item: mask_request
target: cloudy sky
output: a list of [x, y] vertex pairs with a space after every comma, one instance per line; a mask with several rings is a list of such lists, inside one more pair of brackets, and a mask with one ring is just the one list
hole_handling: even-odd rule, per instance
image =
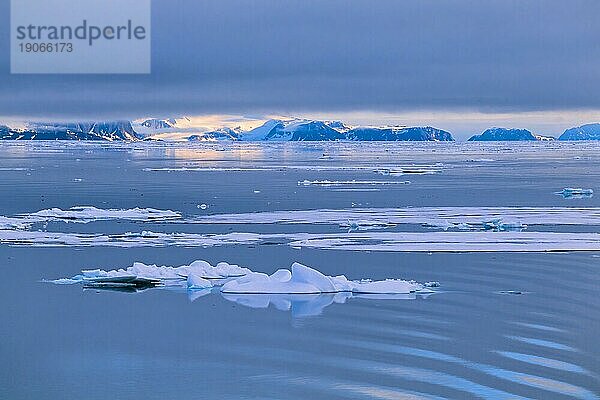
[[148, 75], [11, 75], [9, 52], [9, 0], [0, 0], [0, 114], [3, 118], [60, 119], [133, 118], [149, 116], [220, 114], [258, 115], [273, 114], [338, 117], [361, 123], [431, 124], [450, 130], [460, 138], [491, 125], [513, 125], [556, 135], [569, 126], [600, 120], [600, 1], [596, 0], [271, 0], [152, 0], [152, 73]]

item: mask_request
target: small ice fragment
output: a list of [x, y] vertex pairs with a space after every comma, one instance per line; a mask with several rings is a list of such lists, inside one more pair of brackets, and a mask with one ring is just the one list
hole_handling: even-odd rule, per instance
[[505, 231], [520, 231], [526, 229], [527, 225], [522, 224], [517, 221], [504, 221], [501, 218], [495, 219], [484, 221], [482, 225], [484, 230]]
[[506, 291], [501, 291], [497, 292], [498, 294], [513, 295], [521, 295], [525, 294], [525, 292], [516, 290], [504, 290]]
[[395, 279], [387, 279], [383, 281], [362, 282], [356, 283], [353, 292], [358, 293], [388, 294], [401, 293], [411, 293], [419, 291], [423, 289], [423, 285], [419, 284], [415, 282]]
[[197, 204], [197, 208], [204, 210], [205, 210], [210, 207], [207, 204], [203, 203], [198, 205]]
[[79, 283], [81, 282], [80, 280], [68, 278], [59, 278], [61, 279], [57, 279], [49, 281], [49, 282], [60, 285], [67, 285]]
[[555, 193], [561, 195], [565, 198], [588, 198], [593, 197], [593, 189], [575, 188], [565, 188], [561, 191]]
[[253, 193], [257, 194], [262, 192], [259, 190], [253, 190]]
[[439, 282], [435, 281], [429, 281], [431, 282], [426, 282], [422, 285], [425, 287], [430, 287], [428, 288], [435, 287], [439, 287], [441, 286]]
[[210, 281], [199, 276], [194, 274], [189, 274], [187, 278], [187, 285], [188, 289], [204, 289], [211, 288], [214, 286], [213, 285]]

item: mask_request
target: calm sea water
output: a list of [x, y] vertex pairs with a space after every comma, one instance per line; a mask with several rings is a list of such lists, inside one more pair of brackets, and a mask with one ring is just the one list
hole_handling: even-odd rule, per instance
[[[296, 248], [277, 243], [207, 247], [42, 247], [18, 246], [0, 243], [1, 278], [0, 283], [0, 398], [5, 399], [347, 399], [403, 399], [436, 398], [465, 399], [600, 399], [600, 251], [548, 253], [430, 253], [350, 251]], [[443, 206], [600, 207], [600, 196], [568, 200], [554, 193], [566, 187], [594, 188], [600, 194], [600, 145], [587, 143], [481, 144], [472, 143], [326, 144], [112, 144], [31, 142], [0, 144], [0, 215], [8, 217], [54, 207], [92, 206], [123, 209], [141, 207], [176, 210], [187, 216], [261, 211]], [[195, 299], [182, 291], [155, 290], [131, 293], [83, 290], [81, 286], [56, 286], [41, 280], [71, 276], [86, 268], [124, 268], [136, 261], [175, 266], [198, 259], [235, 263], [269, 273], [299, 261], [330, 275], [345, 274], [351, 278], [401, 278], [442, 283], [438, 294], [402, 299], [353, 298], [340, 305], [325, 296], [307, 305], [297, 298], [290, 311], [251, 307], [213, 293]], [[84, 224], [53, 222], [35, 229], [85, 233], [117, 233], [151, 230], [157, 232], [345, 232], [337, 227], [273, 225], [193, 225], [107, 221]], [[343, 184], [328, 186], [297, 184], [305, 180], [358, 181], [407, 180], [411, 185]], [[526, 231], [597, 232], [597, 226], [529, 226]], [[403, 169], [434, 172], [383, 175], [374, 171]], [[436, 233], [417, 225], [400, 229]]]

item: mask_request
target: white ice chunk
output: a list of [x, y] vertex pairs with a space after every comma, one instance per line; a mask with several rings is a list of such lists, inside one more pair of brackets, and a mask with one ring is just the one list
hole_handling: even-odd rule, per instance
[[187, 285], [188, 289], [206, 289], [211, 288], [214, 286], [213, 285], [210, 281], [199, 276], [194, 274], [189, 274], [187, 278]]
[[382, 281], [362, 282], [355, 283], [353, 290], [354, 293], [377, 294], [400, 294], [411, 293], [423, 290], [424, 286], [421, 284], [411, 281], [392, 279], [387, 279]]
[[47, 209], [32, 213], [23, 215], [25, 217], [40, 218], [47, 221], [54, 220], [60, 220], [83, 223], [95, 221], [114, 220], [125, 220], [146, 222], [151, 221], [171, 220], [180, 218], [182, 214], [169, 210], [162, 210], [150, 208], [116, 209], [102, 209], [91, 206], [77, 206], [66, 210], [55, 208]]
[[588, 198], [593, 197], [593, 193], [594, 193], [593, 189], [575, 188], [565, 188], [561, 191], [556, 193], [561, 195], [565, 198]]
[[343, 181], [321, 180], [306, 180], [297, 182], [299, 186], [320, 186], [327, 187], [332, 186], [355, 185], [393, 185], [397, 184], [402, 185], [410, 184], [410, 181], [393, 181], [371, 180], [351, 180]]
[[241, 278], [232, 280], [224, 284], [220, 290], [224, 293], [251, 294], [311, 294], [349, 292], [359, 293], [398, 294], [417, 292], [424, 289], [424, 285], [411, 281], [389, 279], [382, 281], [363, 280], [359, 281], [350, 281], [344, 276], [329, 277], [314, 269], [298, 263], [294, 263], [290, 270], [279, 270], [270, 276], [263, 273], [252, 273]]

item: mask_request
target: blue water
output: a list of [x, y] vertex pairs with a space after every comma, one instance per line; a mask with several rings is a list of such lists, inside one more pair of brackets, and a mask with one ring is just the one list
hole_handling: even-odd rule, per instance
[[[296, 248], [280, 244], [203, 247], [33, 247], [0, 244], [0, 360], [0, 399], [228, 399], [399, 399], [408, 398], [493, 399], [512, 398], [551, 399], [600, 399], [600, 277], [600, 251], [548, 253], [439, 253], [365, 252]], [[180, 211], [186, 216], [280, 210], [444, 206], [600, 207], [600, 145], [587, 143], [483, 144], [472, 143], [328, 144], [139, 144], [39, 143], [2, 143], [0, 149], [0, 215], [9, 216], [50, 208], [88, 205], [104, 208], [150, 207]], [[83, 268], [124, 268], [136, 261], [175, 266], [199, 259], [234, 263], [269, 273], [298, 261], [331, 275], [344, 274], [351, 278], [398, 278], [441, 282], [438, 294], [402, 299], [353, 298], [344, 303], [324, 306], [318, 315], [307, 316], [299, 302], [289, 311], [249, 307], [213, 293], [194, 299], [179, 291], [149, 290], [137, 293], [85, 290], [80, 286], [57, 286], [40, 280], [76, 275]], [[86, 224], [55, 222], [34, 229], [68, 232], [111, 233], [146, 230], [170, 232], [325, 232], [337, 228], [313, 226], [223, 226], [121, 222], [93, 222]], [[410, 180], [412, 184], [364, 187], [365, 191], [297, 185], [302, 180]], [[381, 176], [374, 169], [400, 167], [439, 169], [439, 173]], [[554, 193], [565, 187], [595, 188], [598, 196], [568, 200]], [[545, 227], [527, 229], [597, 232], [597, 226]], [[425, 231], [417, 225], [401, 229]], [[514, 290], [523, 294], [502, 294]]]

